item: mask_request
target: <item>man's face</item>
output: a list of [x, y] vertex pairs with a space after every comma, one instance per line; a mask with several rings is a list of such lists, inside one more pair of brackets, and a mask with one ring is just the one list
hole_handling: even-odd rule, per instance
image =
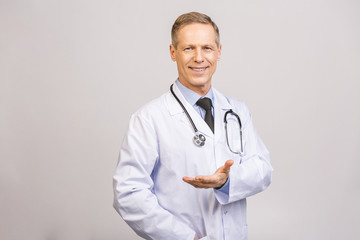
[[179, 29], [177, 33], [178, 44], [176, 49], [173, 45], [170, 45], [170, 52], [172, 60], [176, 61], [179, 75], [179, 81], [185, 86], [201, 95], [205, 95], [209, 90], [211, 86], [211, 78], [216, 69], [217, 61], [220, 60], [221, 48], [221, 44], [218, 48], [216, 41], [216, 33], [211, 24], [193, 23], [192, 24], [186, 25]]

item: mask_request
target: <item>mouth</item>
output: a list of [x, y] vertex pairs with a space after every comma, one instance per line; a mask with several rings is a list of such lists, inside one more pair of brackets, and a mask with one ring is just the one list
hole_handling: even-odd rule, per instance
[[201, 72], [205, 71], [208, 67], [189, 67], [190, 69], [197, 72]]

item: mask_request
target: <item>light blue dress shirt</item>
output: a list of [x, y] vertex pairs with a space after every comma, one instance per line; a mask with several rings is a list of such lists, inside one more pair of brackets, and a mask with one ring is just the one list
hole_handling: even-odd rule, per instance
[[[197, 93], [186, 87], [177, 79], [176, 82], [176, 84], [182, 94], [189, 104], [190, 103], [193, 107], [200, 115], [204, 120], [205, 116], [205, 110], [196, 104], [196, 103], [199, 99], [207, 97], [207, 98], [211, 99], [213, 106], [214, 99], [212, 90], [212, 86], [210, 89], [208, 93], [204, 96], [202, 96]], [[212, 112], [214, 116], [214, 108], [212, 105]]]

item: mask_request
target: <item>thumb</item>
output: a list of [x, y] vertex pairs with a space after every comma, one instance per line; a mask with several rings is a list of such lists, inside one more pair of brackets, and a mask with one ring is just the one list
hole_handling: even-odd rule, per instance
[[224, 170], [226, 171], [230, 171], [230, 167], [233, 165], [234, 161], [232, 160], [227, 160], [224, 165]]

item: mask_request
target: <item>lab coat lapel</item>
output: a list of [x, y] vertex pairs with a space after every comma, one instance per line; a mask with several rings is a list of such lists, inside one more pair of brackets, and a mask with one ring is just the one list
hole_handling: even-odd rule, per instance
[[214, 100], [215, 130], [215, 144], [217, 144], [220, 139], [221, 135], [224, 134], [225, 129], [224, 118], [225, 112], [233, 108], [226, 97], [220, 93], [214, 88], [213, 87]]
[[[189, 104], [181, 93], [176, 84], [173, 84], [173, 89], [176, 95], [183, 104], [188, 112], [194, 123], [199, 132], [209, 137], [213, 139], [214, 135], [210, 128], [195, 109]], [[182, 114], [182, 116], [180, 119], [184, 124], [189, 125], [192, 127], [190, 122], [180, 105], [172, 95], [170, 91], [168, 102], [170, 114], [173, 115]]]

